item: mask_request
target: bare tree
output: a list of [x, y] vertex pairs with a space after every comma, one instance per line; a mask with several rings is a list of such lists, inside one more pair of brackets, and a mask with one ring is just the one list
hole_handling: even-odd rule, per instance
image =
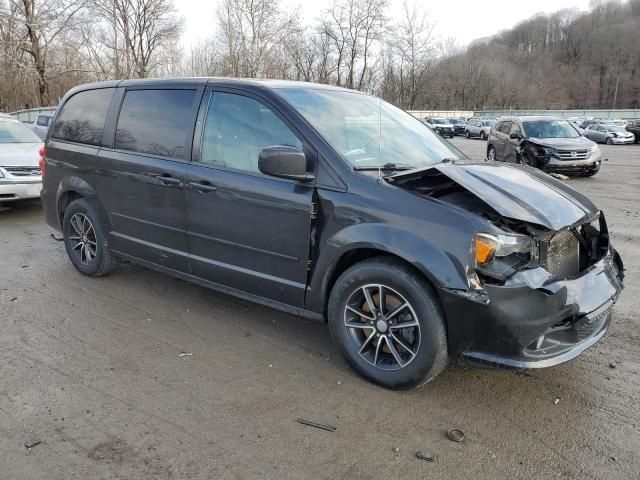
[[220, 29], [219, 42], [223, 49], [222, 54], [224, 61], [224, 73], [231, 75], [251, 78], [264, 75], [280, 76], [283, 69], [280, 59], [274, 58], [281, 56], [281, 47], [288, 39], [298, 31], [298, 11], [287, 12], [282, 9], [276, 0], [222, 0], [217, 11], [217, 18]]
[[[173, 0], [96, 0], [95, 5], [101, 13], [102, 17], [113, 29], [113, 35], [114, 67], [119, 77], [121, 72], [127, 77], [134, 76], [140, 78], [145, 78], [161, 64], [160, 58], [170, 50], [181, 35], [183, 21], [177, 15]], [[121, 63], [119, 53], [119, 48], [125, 52]]]
[[17, 47], [26, 53], [31, 59], [31, 65], [37, 76], [39, 105], [49, 105], [50, 99], [49, 92], [48, 63], [52, 47], [57, 39], [69, 29], [73, 27], [79, 13], [85, 5], [86, 1], [58, 0], [9, 0], [8, 10], [1, 12], [4, 23], [14, 30], [11, 37], [17, 42]]

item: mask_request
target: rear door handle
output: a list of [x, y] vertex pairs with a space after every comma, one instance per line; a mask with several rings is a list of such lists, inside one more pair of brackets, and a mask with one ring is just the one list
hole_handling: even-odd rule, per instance
[[181, 183], [179, 178], [177, 178], [167, 175], [162, 175], [158, 177], [158, 178], [160, 182], [166, 185], [178, 185]]
[[217, 190], [217, 188], [213, 185], [208, 182], [204, 181], [200, 182], [189, 182], [189, 186], [195, 190], [196, 190], [202, 193], [210, 193]]

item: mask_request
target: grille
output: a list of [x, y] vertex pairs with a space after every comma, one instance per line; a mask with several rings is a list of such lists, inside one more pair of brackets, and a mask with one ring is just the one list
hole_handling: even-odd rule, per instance
[[599, 314], [595, 317], [581, 322], [577, 322], [575, 326], [576, 331], [578, 338], [578, 340], [582, 341], [589, 337], [595, 332], [601, 328], [603, 323], [607, 320], [611, 313], [611, 306], [604, 311]]
[[589, 155], [589, 150], [557, 150], [556, 153], [559, 159], [569, 161], [582, 160], [586, 159]]
[[39, 167], [5, 167], [5, 170], [14, 176], [39, 176], [41, 173]]
[[573, 233], [567, 230], [563, 230], [555, 234], [549, 242], [547, 253], [547, 268], [554, 276], [563, 278], [577, 275], [580, 270], [579, 257], [580, 249], [580, 245], [578, 240]]

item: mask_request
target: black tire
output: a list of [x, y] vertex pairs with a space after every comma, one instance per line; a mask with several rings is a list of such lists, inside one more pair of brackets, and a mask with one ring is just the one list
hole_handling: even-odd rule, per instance
[[[65, 248], [72, 263], [79, 272], [88, 276], [96, 277], [108, 274], [113, 270], [114, 260], [110, 252], [107, 238], [105, 234], [107, 230], [104, 219], [102, 219], [94, 202], [84, 199], [77, 199], [70, 203], [64, 213], [62, 226]], [[78, 223], [84, 218], [86, 222]], [[82, 233], [85, 229], [86, 224], [86, 233]]]
[[465, 130], [465, 134], [466, 138], [470, 139], [471, 137], [470, 132], [467, 130]]
[[[487, 160], [490, 161], [497, 161], [497, 158], [495, 148], [493, 145], [489, 145], [488, 149], [487, 150]], [[492, 156], [492, 151], [493, 153], [493, 159]]]
[[612, 141], [610, 137], [609, 136], [606, 140], [606, 144], [608, 145], [612, 145], [613, 142]]
[[[331, 292], [328, 307], [328, 321], [331, 334], [342, 354], [351, 365], [367, 379], [384, 387], [394, 389], [410, 388], [429, 382], [443, 370], [448, 361], [446, 331], [442, 311], [436, 295], [429, 283], [420, 275], [401, 262], [391, 257], [379, 257], [355, 264], [343, 273], [336, 282]], [[355, 314], [346, 306], [348, 302], [361, 292], [365, 285], [383, 285], [385, 290], [378, 298], [384, 297], [386, 306], [378, 305], [388, 316], [393, 308], [388, 302], [395, 296], [403, 298], [398, 304], [409, 303], [408, 307], [394, 317], [397, 324], [393, 325], [394, 319], [389, 320], [388, 329], [381, 330], [366, 325], [378, 323]], [[380, 352], [381, 362], [375, 357], [376, 366], [359, 353], [360, 347], [367, 344], [369, 336], [374, 337], [377, 331], [378, 336], [367, 347]], [[402, 325], [416, 324], [408, 342]], [[408, 350], [401, 349], [402, 343], [395, 343], [391, 338], [400, 338], [413, 350], [412, 357]], [[405, 355], [404, 360], [410, 359], [403, 365], [395, 360], [395, 353], [400, 352]], [[365, 326], [354, 329], [347, 327], [348, 314], [353, 316], [348, 323], [365, 322], [358, 324]], [[364, 312], [368, 303], [358, 308]], [[394, 356], [389, 342], [394, 345]], [[372, 286], [374, 293], [377, 286]], [[375, 300], [375, 293], [370, 297]], [[398, 337], [396, 332], [403, 332]]]
[[484, 132], [485, 131], [481, 131], [480, 135], [480, 139], [482, 140], [486, 140], [486, 136]]

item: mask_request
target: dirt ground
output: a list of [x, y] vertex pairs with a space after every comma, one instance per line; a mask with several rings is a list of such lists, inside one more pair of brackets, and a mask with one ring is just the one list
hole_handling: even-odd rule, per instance
[[[615, 310], [614, 322], [603, 341], [574, 361], [554, 368], [523, 374], [451, 366], [425, 388], [395, 393], [369, 384], [356, 375], [337, 354], [324, 324], [302, 320], [134, 266], [122, 265], [110, 276], [92, 280], [78, 274], [68, 261], [62, 243], [52, 239], [38, 203], [0, 210], [0, 479], [224, 479], [522, 478], [640, 479], [640, 171], [639, 146], [601, 147], [608, 160], [595, 178], [568, 180], [571, 185], [590, 196], [606, 213], [614, 244], [627, 266], [626, 288]], [[483, 159], [486, 142], [456, 138], [453, 142], [474, 158]], [[333, 433], [297, 423], [298, 417], [336, 426]], [[464, 443], [449, 442], [445, 433], [454, 427], [465, 431]], [[416, 451], [436, 456], [433, 463], [415, 458]]]

